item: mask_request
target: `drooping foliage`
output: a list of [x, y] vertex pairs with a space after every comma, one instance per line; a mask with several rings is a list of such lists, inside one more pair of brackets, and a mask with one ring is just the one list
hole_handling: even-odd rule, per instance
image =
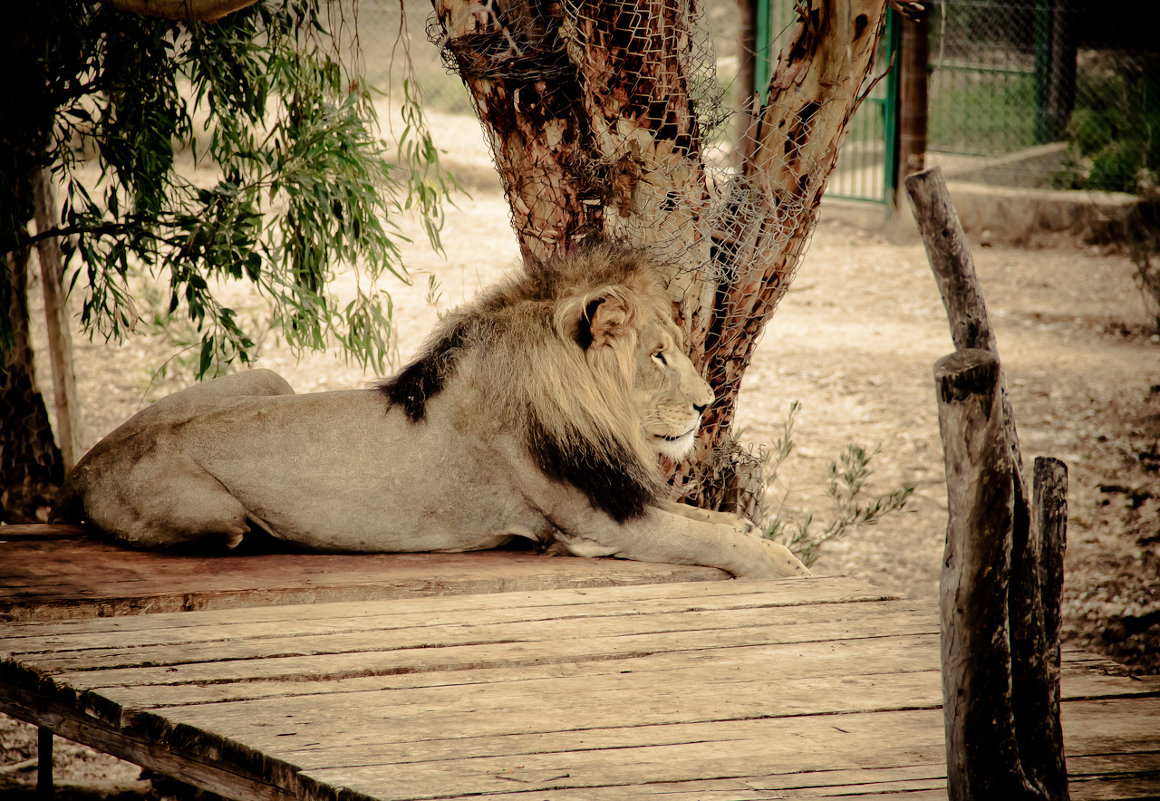
[[[2, 100], [22, 120], [0, 136], [10, 153], [0, 158], [0, 185], [8, 196], [0, 204], [0, 251], [10, 252], [47, 235], [61, 235], [67, 262], [66, 281], [82, 299], [82, 320], [90, 333], [120, 339], [139, 317], [130, 279], [140, 269], [168, 280], [168, 311], [192, 319], [201, 336], [200, 372], [235, 359], [247, 361], [254, 344], [233, 310], [215, 295], [215, 278], [249, 280], [268, 298], [283, 335], [296, 347], [317, 348], [334, 339], [361, 365], [383, 369], [389, 341], [389, 304], [373, 286], [382, 273], [404, 275], [391, 216], [407, 207], [417, 207], [437, 248], [441, 203], [449, 192], [415, 97], [407, 95], [405, 147], [394, 148], [378, 138], [372, 91], [357, 74], [356, 6], [312, 0], [260, 3], [211, 23], [182, 22], [139, 16], [85, 0], [61, 0], [18, 13], [7, 62], [17, 70]], [[32, 215], [28, 171], [48, 167], [59, 188], [59, 226], [30, 236], [25, 225]], [[326, 289], [337, 268], [356, 265], [366, 276], [355, 298], [341, 306]], [[6, 305], [13, 289], [7, 271], [0, 271], [0, 300]], [[0, 341], [11, 341], [11, 330], [0, 322]]]

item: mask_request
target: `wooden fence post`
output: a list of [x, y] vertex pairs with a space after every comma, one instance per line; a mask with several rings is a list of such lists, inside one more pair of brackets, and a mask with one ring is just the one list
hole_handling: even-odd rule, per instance
[[1015, 729], [1007, 607], [1013, 509], [1012, 465], [1009, 451], [1004, 445], [998, 359], [990, 351], [974, 349], [957, 352], [940, 360], [935, 367], [940, 431], [944, 448], [949, 514], [943, 571], [940, 581], [944, 716], [950, 801], [992, 798], [1013, 799], [1036, 798], [1022, 769]]
[[[967, 242], [938, 167], [909, 176], [904, 183], [948, 317], [956, 352], [936, 364], [940, 427], [946, 461], [949, 511], [946, 560], [940, 590], [943, 620], [943, 664], [949, 791], [952, 799], [991, 797], [1067, 800], [1068, 790], [1059, 715], [1059, 615], [1066, 519], [1066, 467], [1055, 459], [1036, 459], [1033, 499], [1024, 478], [1017, 432], [998, 357], [997, 341], [988, 318]], [[992, 715], [979, 718], [976, 704], [989, 705]]]

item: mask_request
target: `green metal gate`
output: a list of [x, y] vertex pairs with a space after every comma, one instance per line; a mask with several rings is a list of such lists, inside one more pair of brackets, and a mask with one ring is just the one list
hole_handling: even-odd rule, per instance
[[[892, 9], [888, 14], [886, 26], [875, 63], [878, 71], [888, 71], [885, 77], [875, 85], [850, 124], [826, 192], [826, 197], [871, 202], [893, 209], [897, 169], [897, 119], [898, 69], [890, 67], [896, 60], [900, 41], [899, 18]], [[767, 0], [758, 4], [757, 32], [756, 86], [767, 86], [770, 75], [771, 54], [779, 51], [796, 18], [793, 0]]]

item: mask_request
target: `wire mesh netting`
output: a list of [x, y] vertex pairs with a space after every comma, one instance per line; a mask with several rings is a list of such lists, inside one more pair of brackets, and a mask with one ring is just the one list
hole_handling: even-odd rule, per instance
[[1006, 177], [1001, 167], [990, 171], [995, 180], [1024, 185], [1134, 192], [1155, 184], [1160, 155], [1160, 44], [1145, 3], [1119, 3], [1114, 14], [1085, 0], [935, 0], [930, 10], [929, 150], [978, 157], [998, 157], [1022, 153], [1026, 158], [1012, 158]]
[[[706, 4], [666, 3], [672, 16], [657, 29], [638, 4], [566, 2], [562, 41], [543, 41], [544, 34], [557, 35], [528, 21], [504, 17], [495, 4], [479, 3], [480, 13], [493, 15], [497, 34], [490, 47], [488, 63], [473, 63], [464, 70], [439, 26], [430, 20], [428, 7], [420, 3], [406, 5], [407, 47], [427, 107], [444, 112], [475, 116], [472, 99], [459, 77], [460, 71], [517, 79], [531, 54], [566, 50], [569, 63], [564, 72], [584, 79], [582, 87], [561, 87], [558, 92], [575, 92], [568, 100], [607, 107], [602, 116], [611, 117], [613, 107], [649, 110], [655, 119], [638, 116], [594, 132], [599, 147], [575, 155], [585, 162], [580, 171], [608, 184], [601, 196], [584, 199], [588, 204], [604, 203], [620, 189], [612, 175], [640, 150], [643, 130], [670, 137], [667, 127], [684, 127], [664, 160], [665, 176], [633, 176], [632, 193], [647, 193], [651, 185], [665, 188], [653, 203], [664, 214], [616, 214], [602, 218], [603, 231], [636, 241], [642, 237], [629, 227], [650, 227], [648, 241], [663, 253], [665, 241], [688, 252], [690, 242], [709, 242], [729, 227], [735, 242], [750, 239], [750, 246], [774, 251], [795, 235], [795, 221], [804, 211], [800, 197], [738, 167], [755, 145], [737, 82], [738, 60], [736, 4], [725, 0]], [[359, 25], [371, 81], [399, 90], [399, 8], [392, 0], [363, 1]], [[874, 193], [879, 196], [884, 153], [882, 112], [876, 109], [869, 122], [858, 116], [852, 124], [858, 149], [871, 153]], [[778, 232], [749, 237], [743, 229], [767, 220], [759, 212], [766, 204], [778, 210]], [[773, 43], [774, 51], [787, 44], [795, 19], [793, 5], [784, 2], [785, 19], [778, 23]], [[551, 183], [553, 176], [525, 163], [521, 181]], [[673, 108], [672, 93], [690, 98], [688, 113]], [[416, 34], [429, 36], [443, 52], [442, 68], [434, 55], [439, 51], [420, 41]], [[592, 41], [613, 28], [625, 41]], [[610, 70], [616, 71], [613, 87], [594, 85]], [[682, 85], [668, 85], [666, 75], [679, 75]], [[776, 201], [758, 201], [759, 196], [781, 192]], [[505, 144], [492, 140], [492, 149], [502, 154]], [[704, 253], [697, 267], [711, 267]], [[668, 69], [665, 58], [683, 60]], [[626, 70], [636, 77], [631, 83], [622, 79]], [[649, 203], [638, 196], [632, 200], [639, 207]], [[543, 77], [544, 64], [530, 65]], [[685, 182], [672, 180], [678, 173], [689, 176]], [[781, 160], [792, 161], [800, 154], [791, 152]], [[600, 20], [585, 18], [598, 8]], [[880, 98], [877, 86], [868, 101]], [[718, 260], [718, 268], [731, 269]]]

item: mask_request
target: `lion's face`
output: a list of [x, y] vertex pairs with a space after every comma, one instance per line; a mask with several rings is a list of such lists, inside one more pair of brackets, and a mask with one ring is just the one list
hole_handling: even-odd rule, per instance
[[632, 395], [646, 440], [658, 453], [675, 460], [683, 459], [692, 448], [704, 411], [714, 400], [714, 394], [710, 386], [700, 375], [680, 345], [680, 331], [670, 319], [654, 315], [642, 328], [638, 335], [636, 354], [636, 373]]

